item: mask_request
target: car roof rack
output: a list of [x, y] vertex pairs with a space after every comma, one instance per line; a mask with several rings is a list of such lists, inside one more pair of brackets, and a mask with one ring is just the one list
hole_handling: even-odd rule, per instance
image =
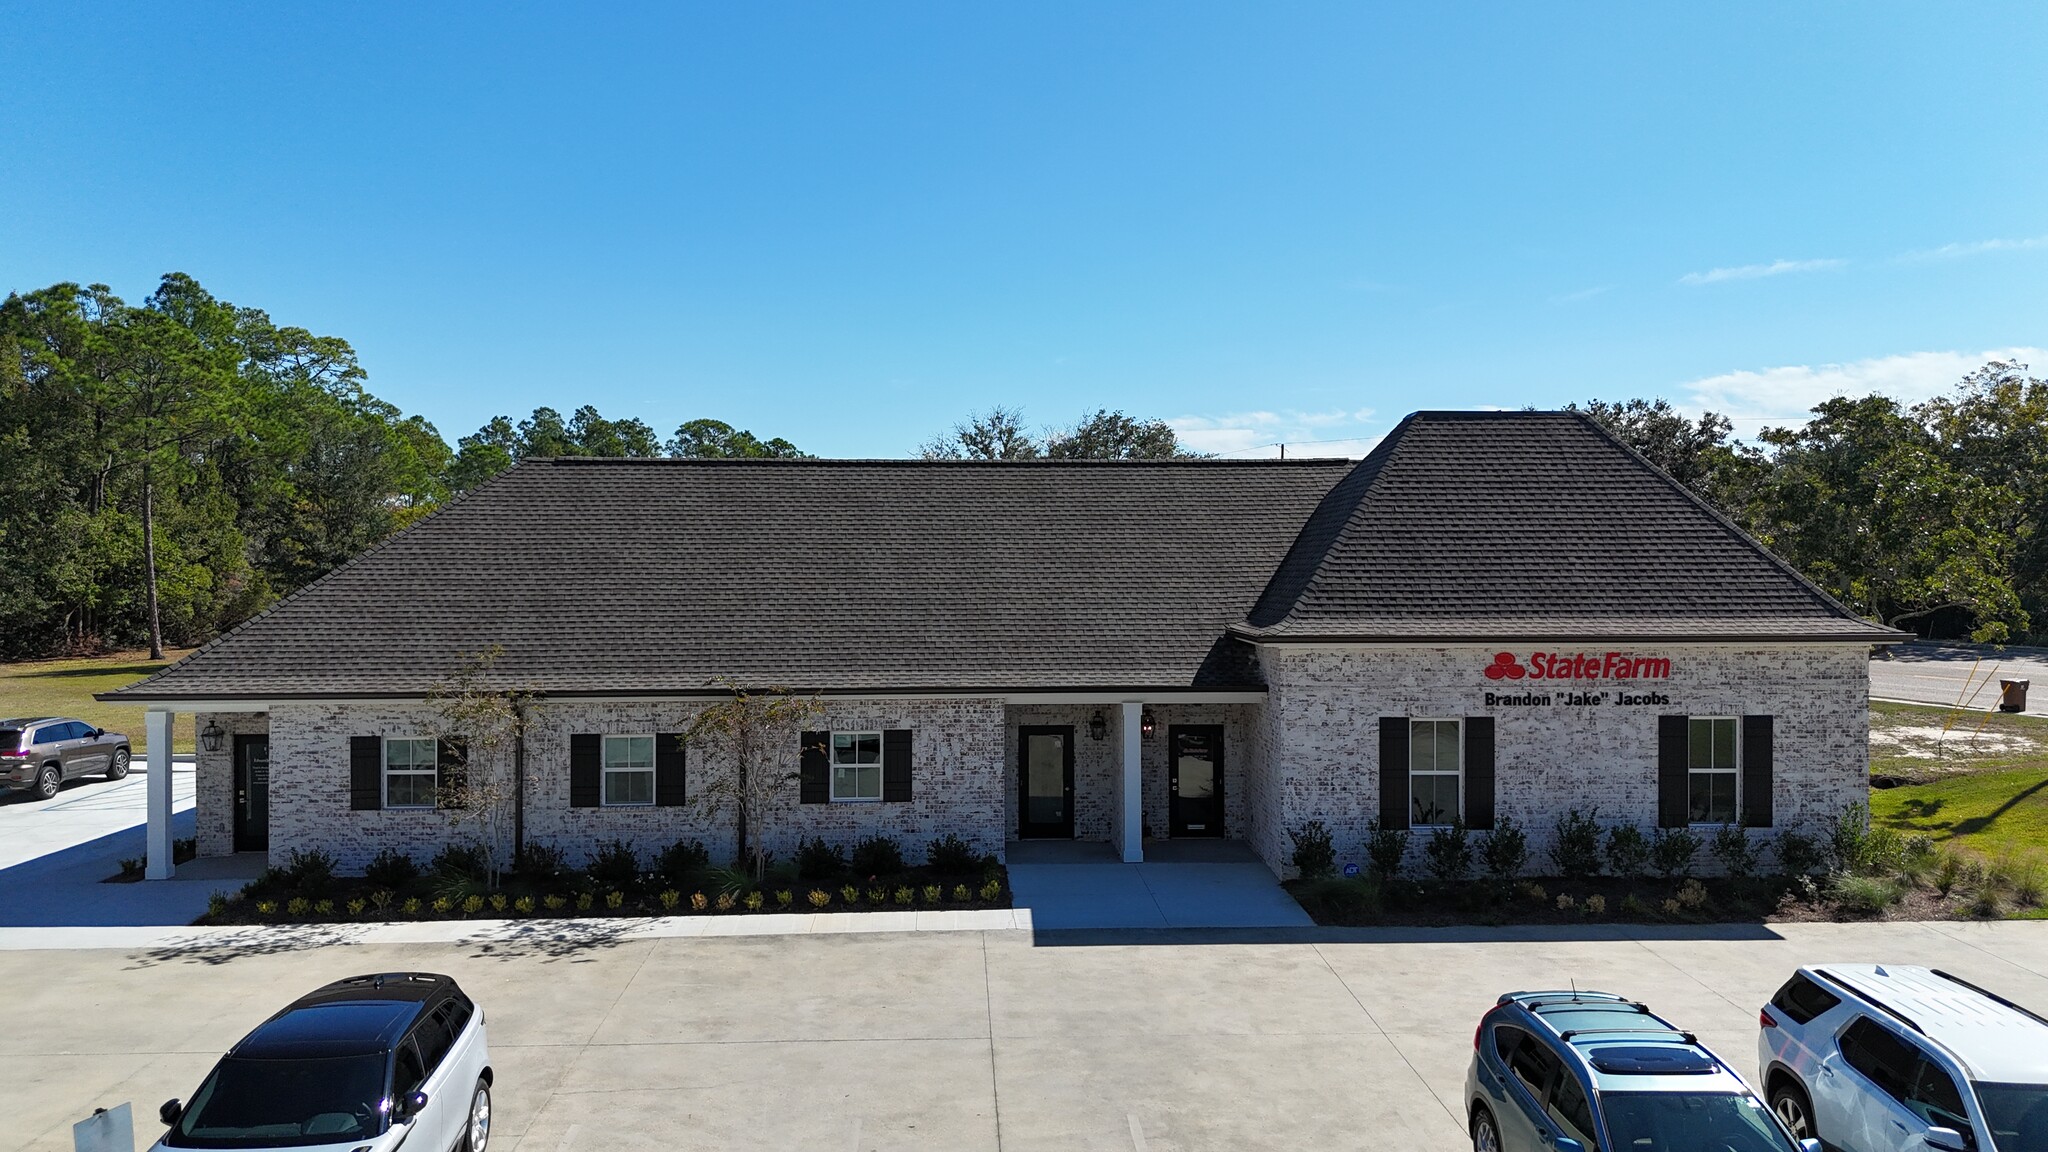
[[1663, 1037], [1689, 1045], [1698, 1045], [1696, 1034], [1668, 1027], [1653, 1029], [1629, 1028], [1586, 1028], [1566, 1030], [1559, 1033], [1560, 1039], [1569, 1042], [1581, 1037], [1613, 1035], [1651, 1035]]
[[1922, 1036], [1927, 1036], [1926, 1032], [1915, 1020], [1885, 1001], [1881, 995], [1840, 974], [1826, 968], [1815, 967], [1811, 970], [1847, 989], [1871, 1005]]
[[2025, 1007], [2000, 995], [1939, 969], [1930, 969], [1933, 975], [1948, 981], [2010, 1009], [2038, 1023], [2048, 1025], [2048, 1019]]

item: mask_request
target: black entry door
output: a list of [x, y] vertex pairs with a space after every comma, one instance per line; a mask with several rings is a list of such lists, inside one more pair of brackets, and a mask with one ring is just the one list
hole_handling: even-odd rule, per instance
[[234, 776], [235, 798], [233, 837], [235, 851], [265, 851], [268, 847], [268, 791], [269, 771], [267, 734], [234, 736]]
[[1019, 775], [1020, 779], [1019, 838], [1071, 838], [1074, 834], [1074, 729], [1070, 726], [1020, 726]]
[[1219, 725], [1174, 725], [1169, 727], [1170, 777], [1170, 835], [1174, 837], [1219, 837], [1224, 835], [1224, 775], [1223, 728]]

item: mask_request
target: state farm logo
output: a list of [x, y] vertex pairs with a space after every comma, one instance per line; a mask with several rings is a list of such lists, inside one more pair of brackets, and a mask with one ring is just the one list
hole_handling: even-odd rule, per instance
[[1526, 668], [1513, 653], [1499, 652], [1482, 672], [1488, 680], [1602, 680], [1667, 679], [1671, 673], [1671, 659], [1640, 656], [1621, 652], [1587, 653], [1536, 652], [1530, 655]]
[[1504, 679], [1519, 680], [1527, 676], [1527, 670], [1520, 664], [1512, 653], [1502, 652], [1496, 654], [1491, 665], [1484, 669], [1484, 676], [1491, 680], [1500, 680]]

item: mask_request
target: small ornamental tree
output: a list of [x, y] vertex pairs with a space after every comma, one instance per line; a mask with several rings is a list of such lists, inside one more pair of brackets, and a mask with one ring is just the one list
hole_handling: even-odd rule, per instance
[[765, 876], [768, 855], [763, 847], [767, 821], [775, 810], [777, 799], [798, 776], [787, 768], [783, 756], [804, 724], [823, 710], [816, 697], [799, 697], [778, 686], [752, 691], [730, 677], [719, 682], [730, 696], [706, 707], [686, 729], [684, 740], [703, 749], [709, 772], [700, 792], [715, 810], [728, 810], [733, 815], [739, 860], [759, 879]]
[[463, 659], [456, 671], [436, 682], [427, 695], [434, 709], [433, 734], [453, 769], [439, 777], [437, 802], [455, 828], [465, 831], [483, 858], [487, 884], [496, 889], [513, 856], [511, 834], [517, 807], [517, 785], [506, 769], [508, 760], [527, 732], [536, 693], [532, 688], [505, 685], [492, 671], [505, 649], [495, 644]]

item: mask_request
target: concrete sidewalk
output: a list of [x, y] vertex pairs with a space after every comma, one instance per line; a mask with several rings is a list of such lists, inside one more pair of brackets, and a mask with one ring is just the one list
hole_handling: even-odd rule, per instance
[[1122, 864], [1107, 845], [1076, 840], [1011, 843], [1006, 855], [1014, 905], [1029, 911], [1034, 929], [1307, 928], [1313, 921], [1278, 884], [1272, 872], [1242, 844], [1220, 841], [1147, 843], [1145, 863]]
[[[121, 859], [144, 856], [146, 769], [139, 761], [126, 779], [112, 783], [95, 778], [72, 782], [49, 802], [16, 795], [0, 806], [0, 929], [29, 926], [186, 926], [205, 910], [209, 896], [216, 890], [236, 891], [262, 864], [242, 857], [194, 861], [180, 867], [178, 879], [156, 882], [104, 883], [119, 872]], [[173, 764], [174, 838], [193, 836], [193, 767], [189, 758]]]

